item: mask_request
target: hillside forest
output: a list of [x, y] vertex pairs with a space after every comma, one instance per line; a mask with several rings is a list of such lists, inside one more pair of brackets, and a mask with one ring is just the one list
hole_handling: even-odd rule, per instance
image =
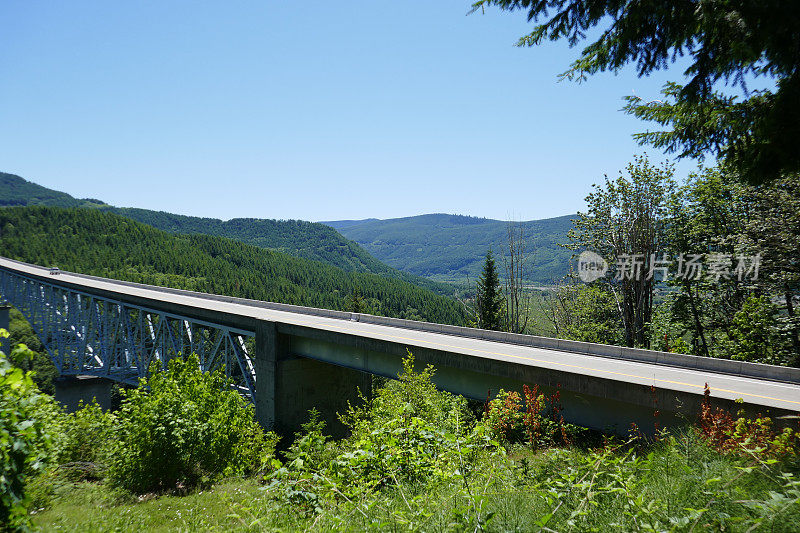
[[286, 220], [239, 218], [226, 221], [212, 218], [195, 217], [145, 209], [111, 206], [98, 199], [77, 199], [66, 193], [47, 188], [12, 174], [0, 172], [0, 206], [32, 206], [37, 205], [68, 208], [93, 208], [123, 216], [173, 234], [201, 234], [229, 238], [259, 247], [277, 251], [300, 258], [323, 262], [346, 271], [377, 274], [390, 278], [400, 279], [435, 291], [441, 294], [453, 294], [453, 286], [434, 282], [388, 266], [369, 254], [356, 243], [347, 239], [327, 225], [299, 220]]
[[[469, 216], [441, 214], [428, 214], [410, 217], [384, 220], [370, 219], [358, 221], [334, 221], [325, 223], [337, 229], [341, 234], [363, 246], [365, 250], [382, 262], [409, 273], [437, 280], [460, 284], [475, 282], [480, 274], [485, 253], [491, 248], [499, 260], [507, 256], [508, 222]], [[524, 283], [536, 285], [550, 285], [567, 273], [571, 253], [563, 246], [575, 215], [568, 215], [560, 217], [513, 223], [521, 234], [520, 242], [529, 253], [530, 263], [524, 274]]]
[[11, 207], [0, 210], [0, 254], [9, 258], [71, 271], [123, 280], [239, 297], [316, 307], [367, 312], [380, 315], [457, 324], [462, 322], [461, 306], [457, 301], [404, 281], [370, 273], [350, 272], [316, 261], [306, 260], [224, 238], [199, 234], [173, 235], [121, 216], [94, 209], [33, 207]]

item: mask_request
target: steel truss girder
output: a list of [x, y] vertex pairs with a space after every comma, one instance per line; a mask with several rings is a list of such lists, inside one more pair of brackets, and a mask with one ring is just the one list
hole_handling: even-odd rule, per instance
[[253, 357], [256, 333], [93, 295], [0, 269], [0, 300], [4, 299], [16, 307], [29, 322], [62, 375], [95, 375], [136, 386], [140, 378], [147, 377], [152, 364], [164, 369], [172, 358], [197, 354], [201, 370], [210, 372], [222, 370], [237, 390], [253, 403], [255, 397], [256, 377]]

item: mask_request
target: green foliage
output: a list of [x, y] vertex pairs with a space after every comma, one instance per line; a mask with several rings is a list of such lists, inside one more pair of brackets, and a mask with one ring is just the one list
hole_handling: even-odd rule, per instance
[[536, 452], [514, 447], [507, 456], [476, 457], [468, 475], [469, 491], [462, 480], [414, 493], [408, 485], [389, 487], [354, 498], [324, 498], [318, 512], [304, 513], [298, 505], [275, 497], [275, 489], [262, 490], [251, 480], [232, 480], [189, 495], [146, 498], [140, 502], [114, 501], [105, 487], [87, 483], [73, 485], [61, 492], [53, 507], [35, 515], [35, 526], [44, 531], [343, 531], [538, 531], [543, 527], [562, 532], [604, 531], [748, 531], [794, 532], [800, 516], [800, 494], [795, 471], [785, 465], [717, 454], [692, 433], [672, 435], [651, 446], [606, 446], [594, 450], [558, 449]]
[[622, 343], [624, 338], [623, 326], [616, 297], [609, 288], [599, 284], [560, 283], [555, 289], [544, 296], [545, 315], [543, 319], [551, 323], [556, 337], [587, 342], [617, 345]]
[[[627, 112], [672, 128], [667, 130], [638, 134], [636, 139], [681, 155], [701, 158], [710, 152], [734, 167], [750, 182], [761, 183], [800, 170], [800, 119], [800, 76], [796, 67], [800, 62], [795, 30], [800, 22], [800, 13], [792, 2], [753, 3], [736, 0], [679, 3], [650, 0], [633, 3], [616, 0], [478, 0], [472, 10], [495, 4], [502, 9], [527, 11], [528, 20], [543, 21], [519, 41], [519, 46], [536, 46], [547, 40], [565, 39], [573, 46], [593, 35], [598, 37], [584, 48], [562, 78], [584, 80], [590, 75], [604, 71], [618, 72], [630, 63], [635, 63], [639, 76], [645, 76], [667, 67], [679, 57], [689, 57], [691, 62], [683, 74], [688, 80], [686, 84], [668, 83], [663, 88], [664, 98], [647, 102], [636, 96], [628, 97]], [[748, 78], [766, 75], [776, 82], [773, 89], [748, 91]], [[745, 99], [741, 100], [715, 88], [721, 82], [740, 86]]]
[[[686, 276], [679, 280], [675, 268], [669, 283], [677, 288], [664, 302], [658, 334], [686, 340], [685, 351], [698, 355], [726, 358], [737, 358], [755, 362], [800, 366], [800, 317], [796, 311], [798, 291], [800, 287], [800, 269], [796, 260], [796, 251], [800, 238], [800, 181], [797, 176], [784, 178], [759, 187], [742, 185], [730, 169], [722, 168], [702, 169], [681, 188], [672, 212], [667, 250], [672, 257], [691, 254], [703, 256], [707, 262], [715, 257], [728, 258], [721, 264], [729, 270], [717, 279], [704, 275], [698, 279]], [[753, 256], [760, 258], [757, 279], [754, 271], [740, 277], [733, 271], [743, 257], [751, 264]]]
[[413, 319], [420, 318], [434, 322], [461, 324], [463, 311], [457, 301], [403, 281], [374, 274], [349, 272], [317, 262], [300, 259], [227, 239], [202, 235], [172, 235], [122, 217], [94, 210], [26, 207], [0, 209], [0, 228], [13, 227], [0, 233], [0, 255], [40, 265], [56, 265], [66, 270], [130, 281], [253, 299], [341, 310], [347, 309], [349, 295], [357, 292], [362, 295], [370, 311], [379, 315]]
[[737, 360], [775, 364], [785, 363], [775, 356], [783, 352], [780, 345], [782, 340], [777, 333], [777, 308], [766, 296], [759, 297], [751, 296], [744, 303], [742, 307], [733, 317], [729, 335], [731, 346], [729, 351], [731, 359]]
[[[381, 530], [444, 531], [682, 531], [708, 529], [723, 531], [794, 531], [800, 517], [800, 481], [797, 477], [797, 432], [774, 430], [770, 419], [723, 418], [711, 411], [710, 426], [719, 432], [708, 435], [702, 422], [698, 429], [672, 434], [663, 432], [656, 441], [607, 439], [604, 445], [590, 449], [568, 446], [537, 451], [536, 446], [551, 446], [557, 438], [545, 441], [552, 402], [536, 388], [526, 388], [524, 407], [518, 394], [503, 393], [498, 398], [514, 408], [504, 410], [520, 428], [518, 445], [506, 442], [506, 449], [493, 440], [491, 425], [464, 418], [465, 400], [434, 389], [432, 367], [417, 372], [409, 357], [400, 378], [377, 390], [373, 399], [361, 407], [353, 407], [341, 418], [353, 429], [350, 437], [338, 442], [329, 440], [315, 412], [286, 452], [284, 466], [271, 459], [276, 469], [260, 489], [251, 481], [238, 479], [183, 496], [121, 498], [103, 485], [80, 483], [59, 486], [53, 490], [52, 507], [35, 514], [35, 525], [43, 530], [197, 530], [252, 531], [261, 529], [343, 531]], [[722, 436], [723, 447], [708, 437]]]
[[17, 175], [0, 172], [0, 207], [13, 206], [42, 205], [64, 207], [78, 207], [81, 202], [67, 194], [46, 188], [34, 183], [25, 180]]
[[9, 343], [12, 347], [22, 343], [34, 353], [33, 357], [23, 357], [18, 360], [12, 360], [13, 364], [25, 371], [30, 371], [32, 378], [41, 392], [51, 395], [55, 393], [54, 379], [58, 376], [58, 371], [37, 335], [24, 317], [17, 309], [12, 307], [10, 310]]
[[533, 447], [545, 447], [557, 444], [567, 445], [574, 441], [581, 433], [581, 428], [565, 423], [561, 414], [560, 391], [556, 390], [548, 399], [536, 384], [531, 388], [524, 384], [522, 397], [518, 392], [500, 389], [496, 397], [487, 403], [484, 411], [483, 422], [490, 429], [492, 436], [507, 445], [524, 442]]
[[[396, 219], [326, 222], [346, 237], [358, 243], [377, 259], [406, 272], [443, 281], [461, 283], [468, 279], [476, 280], [481, 272], [487, 248], [507, 253], [508, 223], [504, 221], [456, 215], [430, 214]], [[519, 223], [524, 235], [524, 249], [531, 253], [531, 265], [526, 271], [526, 282], [547, 284], [566, 275], [569, 267], [570, 253], [559, 245], [565, 241], [573, 215]], [[498, 262], [504, 257], [498, 253]]]
[[[609, 274], [594, 283], [601, 283], [618, 295], [620, 316], [624, 331], [624, 341], [627, 346], [648, 347], [649, 339], [647, 328], [652, 319], [653, 298], [657, 277], [649, 275], [650, 259], [660, 253], [667, 240], [671, 209], [675, 202], [676, 186], [673, 167], [667, 163], [661, 166], [652, 165], [646, 156], [637, 156], [614, 181], [606, 177], [604, 185], [594, 185], [595, 190], [586, 197], [587, 211], [579, 214], [569, 235], [571, 242], [569, 247], [579, 253], [588, 249], [601, 255], [609, 266]], [[638, 266], [634, 266], [631, 259], [636, 254], [640, 259]]]
[[[676, 437], [671, 435], [649, 449], [640, 445], [612, 445], [580, 455], [564, 450], [556, 450], [551, 453], [545, 466], [531, 475], [523, 477], [520, 489], [533, 491], [544, 505], [538, 508], [534, 519], [537, 526], [569, 531], [680, 531], [696, 529], [701, 526], [707, 529], [744, 531], [767, 524], [775, 530], [790, 531], [793, 527], [784, 521], [792, 519], [792, 510], [800, 501], [800, 484], [790, 472], [781, 472], [773, 463], [756, 458], [744, 467], [736, 461], [722, 460], [691, 433]], [[781, 518], [776, 520], [776, 514], [788, 513]]]
[[759, 277], [758, 288], [765, 294], [769, 295], [774, 303], [780, 302], [780, 312], [777, 318], [777, 331], [788, 347], [783, 356], [787, 364], [800, 367], [800, 298], [800, 263], [797, 259], [797, 252], [800, 243], [800, 175], [791, 175], [775, 181], [768, 186], [748, 190], [749, 211], [753, 215], [746, 223], [744, 231], [748, 250], [761, 255], [763, 267]]
[[[33, 474], [43, 469], [46, 464], [50, 439], [45, 429], [45, 422], [36, 416], [39, 404], [45, 400], [37, 389], [30, 374], [12, 366], [4, 354], [0, 353], [0, 528], [7, 529], [25, 528], [29, 524], [28, 509], [30, 500], [25, 490], [27, 479]], [[16, 360], [34, 355], [23, 345], [18, 345], [12, 349], [11, 356]], [[0, 336], [8, 337], [6, 330], [0, 330]]]
[[136, 493], [171, 490], [210, 482], [223, 475], [237, 475], [255, 472], [269, 463], [276, 439], [271, 435], [266, 435], [254, 419], [253, 407], [234, 390], [230, 389], [222, 373], [204, 373], [199, 370], [197, 357], [193, 355], [184, 360], [174, 358], [165, 372], [153, 365], [150, 377], [142, 382], [139, 388], [126, 391], [121, 409], [117, 413], [117, 444], [114, 448], [109, 476], [112, 484]]
[[356, 243], [344, 237], [332, 228], [324, 224], [298, 220], [234, 219], [223, 221], [216, 219], [192, 217], [142, 209], [104, 206], [103, 210], [117, 214], [171, 233], [184, 235], [201, 234], [234, 239], [250, 245], [272, 250], [303, 259], [317, 261], [339, 268], [344, 271], [378, 275], [385, 278], [404, 281], [441, 294], [449, 294], [453, 291], [449, 286], [391, 268], [368, 253]]
[[651, 341], [651, 349], [659, 351], [687, 354], [692, 353], [690, 345], [685, 340], [685, 329], [679, 321], [676, 321], [672, 310], [674, 303], [674, 298], [667, 298], [658, 305], [654, 311], [652, 321], [649, 326]]
[[429, 424], [446, 432], [457, 433], [460, 427], [462, 431], [474, 420], [463, 397], [438, 390], [433, 381], [435, 370], [431, 364], [420, 371], [414, 370], [415, 361], [411, 352], [403, 361], [403, 369], [396, 380], [389, 381], [375, 393], [369, 405], [368, 413], [354, 420], [344, 420], [355, 435], [360, 430], [359, 423], [376, 423], [383, 424], [404, 416], [411, 416], [419, 418]]
[[720, 407], [712, 408], [710, 401], [710, 390], [706, 384], [698, 427], [699, 434], [709, 446], [721, 453], [748, 457], [775, 458], [800, 457], [800, 432], [790, 427], [775, 428], [772, 418], [759, 415], [755, 419], [747, 417], [741, 411], [736, 417]]
[[521, 396], [515, 391], [506, 391], [500, 388], [496, 397], [489, 402], [484, 413], [484, 421], [498, 439], [504, 442], [517, 441], [521, 440], [523, 420], [523, 406]]
[[414, 358], [410, 355], [403, 362], [404, 369], [396, 381], [391, 381], [376, 391], [374, 398], [357, 407], [352, 406], [341, 418], [351, 431], [350, 437], [337, 444], [328, 442], [322, 432], [323, 427], [313, 412], [309, 421], [286, 453], [286, 465], [270, 476], [266, 490], [280, 499], [300, 506], [308, 512], [319, 513], [334, 500], [350, 501], [405, 487], [412, 495], [464, 477], [471, 468], [475, 458], [484, 453], [501, 453], [496, 443], [492, 442], [482, 424], [475, 425], [464, 399], [436, 389], [432, 381], [434, 370], [429, 366], [419, 372], [414, 371]]
[[477, 318], [477, 326], [482, 329], [495, 330], [502, 330], [505, 323], [504, 305], [505, 301], [503, 297], [498, 274], [492, 252], [490, 249], [485, 256], [483, 271], [476, 285], [475, 303]]
[[99, 476], [108, 465], [111, 458], [110, 454], [117, 435], [116, 416], [110, 412], [104, 412], [94, 399], [91, 403], [82, 406], [76, 411], [63, 417], [57, 442], [55, 461], [60, 465], [71, 463], [93, 463]]

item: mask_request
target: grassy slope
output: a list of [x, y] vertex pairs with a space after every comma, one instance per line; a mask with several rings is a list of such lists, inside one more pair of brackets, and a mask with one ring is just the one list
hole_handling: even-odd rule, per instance
[[442, 294], [453, 294], [453, 287], [399, 271], [379, 261], [354, 242], [347, 239], [327, 225], [296, 220], [247, 219], [242, 218], [223, 221], [218, 219], [194, 217], [144, 209], [115, 207], [93, 199], [77, 199], [66, 193], [49, 189], [12, 174], [0, 173], [0, 207], [12, 206], [41, 205], [61, 207], [91, 207], [121, 215], [171, 233], [180, 234], [203, 234], [234, 239], [259, 247], [278, 251], [304, 259], [320, 261], [350, 272], [379, 274], [384, 277], [403, 280]]
[[[413, 274], [446, 281], [462, 281], [468, 278], [475, 280], [479, 276], [485, 254], [490, 247], [498, 255], [507, 249], [507, 222], [455, 215], [431, 214], [396, 219], [378, 220], [326, 222], [348, 238], [360, 244], [371, 254], [389, 265]], [[532, 256], [529, 281], [542, 284], [549, 283], [567, 274], [571, 252], [558, 245], [567, 242], [567, 232], [572, 227], [571, 220], [574, 214], [555, 218], [523, 222], [526, 247]]]
[[[472, 499], [458, 481], [434, 488], [387, 487], [379, 497], [369, 497], [355, 505], [342, 499], [336, 505], [324, 505], [318, 514], [306, 514], [297, 506], [277, 501], [253, 479], [224, 481], [211, 489], [184, 496], [165, 496], [138, 502], [130, 497], [121, 500], [101, 485], [87, 483], [67, 484], [58, 488], [49, 508], [34, 516], [34, 525], [43, 531], [290, 531], [305, 530], [328, 531], [401, 530], [446, 531], [477, 530], [473, 518], [478, 507], [483, 518], [493, 513], [482, 531], [539, 531], [538, 522], [557, 509], [547, 526], [550, 531], [603, 531], [665, 529], [743, 531], [749, 528], [736, 524], [744, 517], [755, 517], [754, 505], [774, 504], [775, 510], [765, 507], [766, 518], [759, 531], [795, 531], [800, 517], [800, 506], [790, 501], [770, 500], [770, 490], [781, 491], [774, 472], [760, 468], [744, 473], [739, 468], [750, 463], [723, 456], [693, 442], [678, 439], [631, 458], [612, 457], [596, 462], [590, 453], [579, 449], [535, 452], [513, 449], [509, 459], [471, 465]], [[696, 524], [691, 509], [709, 509]], [[570, 478], [588, 472], [579, 485]], [[667, 516], [679, 521], [671, 525], [662, 518]], [[602, 495], [610, 484], [616, 492]]]
[[173, 235], [117, 215], [96, 210], [35, 207], [0, 208], [0, 255], [42, 265], [56, 265], [67, 270], [119, 279], [221, 294], [302, 305], [347, 310], [352, 294], [360, 294], [366, 301], [368, 312], [392, 316], [455, 323], [461, 322], [461, 311], [457, 301], [403, 281], [372, 274], [348, 272], [320, 262], [301, 259], [228, 239], [203, 235]]

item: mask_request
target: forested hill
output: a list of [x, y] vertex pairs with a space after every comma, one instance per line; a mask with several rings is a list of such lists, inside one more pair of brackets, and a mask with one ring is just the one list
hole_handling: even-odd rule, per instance
[[0, 207], [7, 206], [42, 205], [62, 207], [91, 207], [121, 215], [171, 233], [182, 234], [198, 233], [235, 239], [245, 243], [286, 253], [301, 258], [320, 261], [347, 271], [379, 274], [385, 277], [401, 279], [443, 294], [452, 294], [454, 288], [397, 270], [379, 261], [354, 242], [349, 240], [327, 225], [296, 220], [279, 220], [244, 218], [223, 221], [218, 219], [194, 217], [144, 209], [115, 207], [93, 199], [77, 199], [66, 193], [49, 189], [12, 174], [0, 173]]
[[[409, 273], [444, 281], [463, 281], [468, 278], [475, 280], [479, 276], [485, 254], [490, 247], [500, 257], [507, 249], [507, 222], [489, 219], [445, 214], [429, 214], [411, 217], [382, 220], [373, 219], [324, 222], [359, 244], [380, 261]], [[528, 281], [535, 283], [548, 283], [567, 274], [571, 252], [558, 245], [567, 242], [567, 234], [576, 215], [569, 215], [553, 218], [522, 222], [527, 250], [531, 253], [531, 265]]]
[[[136, 208], [119, 208], [107, 206], [100, 209], [121, 215], [171, 233], [182, 234], [198, 233], [235, 239], [249, 244], [282, 252], [302, 258], [321, 261], [347, 271], [390, 274], [395, 270], [377, 260], [357, 244], [347, 239], [331, 227], [321, 224], [298, 220], [280, 220], [245, 218], [238, 218], [225, 221], [212, 218], [201, 218]], [[395, 277], [401, 277], [403, 273], [395, 272]]]
[[28, 181], [14, 174], [0, 172], [0, 207], [13, 206], [40, 205], [63, 207], [95, 207], [102, 204], [99, 200], [89, 199], [77, 199], [66, 193], [50, 189]]
[[70, 209], [31, 206], [0, 209], [0, 255], [45, 266], [56, 265], [67, 270], [117, 279], [254, 299], [350, 311], [356, 303], [367, 313], [456, 324], [462, 321], [461, 307], [457, 301], [403, 281], [374, 274], [350, 272], [319, 262], [302, 259], [224, 238], [199, 234], [174, 235], [115, 214], [89, 209]]

